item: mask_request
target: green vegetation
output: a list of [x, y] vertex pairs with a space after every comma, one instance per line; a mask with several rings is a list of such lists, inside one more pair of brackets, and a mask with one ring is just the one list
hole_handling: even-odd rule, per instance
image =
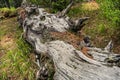
[[15, 7], [16, 8], [20, 6], [22, 2], [22, 0], [0, 0], [0, 7], [9, 7], [7, 8]]
[[[38, 67], [35, 62], [35, 56], [33, 52], [33, 48], [23, 39], [21, 35], [22, 33], [22, 29], [17, 26], [18, 25], [16, 19], [16, 17], [12, 17], [14, 18], [10, 18], [0, 21], [0, 80], [35, 80], [37, 70], [39, 70]], [[52, 62], [52, 60], [45, 56], [41, 56], [41, 61], [42, 63], [46, 63], [48, 64], [49, 74], [50, 72], [49, 76], [48, 74], [49, 78], [48, 80], [53, 80], [53, 77], [52, 77], [54, 73], [54, 66], [50, 64], [54, 64]]]
[[[105, 1], [100, 0], [97, 2], [99, 2], [101, 6], [100, 5], [101, 9], [100, 7], [101, 11], [101, 16], [102, 16], [106, 19], [110, 21], [112, 25], [111, 26], [111, 27], [115, 28], [119, 26], [117, 25], [119, 21], [120, 23], [119, 15], [120, 17], [120, 8], [119, 10], [118, 6], [116, 6], [118, 2], [119, 1], [114, 0], [116, 1], [110, 0], [105, 0]], [[100, 2], [102, 1], [102, 3]], [[113, 27], [113, 26], [114, 26], [115, 27]]]
[[32, 49], [31, 46], [24, 41], [21, 37], [22, 31], [17, 25], [16, 18], [10, 18], [12, 19], [3, 20], [2, 23], [0, 21], [0, 42], [1, 40], [0, 45], [1, 43], [0, 48], [0, 56], [1, 54], [0, 59], [0, 80], [19, 80], [17, 79], [22, 80], [26, 79], [29, 80], [33, 80], [35, 79], [35, 75], [37, 67], [35, 63], [34, 62], [34, 55], [32, 56], [31, 57], [32, 53], [31, 54]]
[[99, 0], [97, 1], [102, 4], [100, 4], [101, 6], [101, 14], [103, 18], [109, 22], [109, 24], [107, 24], [109, 27], [109, 31], [111, 29], [110, 33], [112, 33], [111, 35], [112, 39], [113, 37], [116, 44], [120, 44], [119, 40], [120, 38], [119, 34], [120, 36], [120, 30], [119, 32], [120, 28], [120, 17], [119, 19], [120, 15], [120, 0], [105, 0], [103, 3], [102, 0]]
[[[15, 80], [19, 79], [24, 80], [22, 79], [34, 80], [35, 76], [35, 66], [34, 68], [35, 64], [30, 60], [28, 53], [30, 53], [29, 46], [24, 44], [27, 44], [23, 42], [25, 41], [21, 40], [20, 40], [18, 41], [18, 45], [17, 49], [11, 50], [6, 52], [6, 54], [1, 58], [1, 62], [0, 69], [1, 70], [0, 73], [1, 74], [0, 79], [2, 80], [15, 79]], [[34, 66], [32, 66], [33, 64]]]
[[[87, 23], [85, 26], [83, 31], [88, 35], [90, 35], [92, 37], [92, 41], [93, 40], [95, 45], [99, 47], [107, 45], [104, 43], [107, 43], [111, 38], [115, 43], [115, 45], [119, 45], [119, 41], [120, 37], [119, 35], [120, 33], [119, 29], [120, 31], [120, 17], [119, 19], [120, 13], [120, 1], [118, 0], [98, 0], [95, 2], [96, 1], [90, 2], [78, 3], [74, 5], [68, 14], [70, 17], [74, 18], [87, 17], [85, 16], [90, 17], [90, 21], [89, 19]], [[98, 43], [96, 43], [94, 42], [98, 41]], [[106, 40], [107, 42], [103, 41]], [[104, 45], [101, 45], [102, 44]]]
[[[62, 10], [67, 6], [70, 1], [71, 0], [39, 0], [41, 1], [37, 0], [27, 0], [30, 2], [34, 4], [40, 5], [41, 6], [50, 8], [50, 12], [56, 13], [57, 11], [61, 11]], [[63, 5], [64, 5], [64, 6], [63, 7]]]
[[[72, 1], [70, 0], [27, 0], [30, 2], [34, 4], [35, 4], [45, 7], [50, 8], [50, 12], [55, 13], [59, 11], [61, 11], [66, 8], [66, 6]], [[84, 0], [74, 0], [75, 4], [76, 3], [83, 1]]]
[[11, 9], [4, 7], [6, 8], [0, 8], [0, 12], [3, 17], [15, 17], [17, 14], [17, 12], [15, 8], [13, 7], [9, 8]]
[[0, 8], [0, 11], [3, 12], [9, 11], [13, 12], [17, 10], [13, 7], [9, 8], [11, 9], [5, 7], [4, 8]]
[[[37, 70], [37, 67], [35, 63], [34, 62], [34, 55], [30, 53], [32, 53], [32, 49], [30, 45], [25, 41], [21, 37], [22, 31], [21, 29], [17, 27], [17, 22], [15, 17], [9, 18], [12, 16], [16, 15], [16, 8], [12, 7], [10, 9], [5, 7], [4, 8], [5, 4], [0, 4], [0, 16], [9, 17], [8, 19], [0, 20], [0, 80], [14, 80], [12, 79], [19, 80], [17, 79], [22, 80], [26, 79], [29, 80], [34, 80], [35, 78], [35, 74]], [[83, 17], [90, 17], [83, 30], [84, 33], [91, 36], [94, 45], [98, 47], [102, 47], [106, 45], [109, 41], [111, 39], [114, 41], [116, 50], [114, 51], [119, 52], [120, 50], [120, 6], [120, 0], [96, 0], [96, 2], [81, 2], [84, 0], [74, 0], [76, 1], [74, 5], [71, 9], [68, 14], [71, 18], [76, 19]], [[40, 5], [52, 8], [50, 9], [51, 11], [49, 12], [55, 12], [63, 10], [68, 4], [69, 4], [70, 0], [28, 0], [35, 4]], [[53, 72], [54, 74], [53, 66], [51, 65], [47, 66], [50, 68], [49, 80], [52, 80]], [[53, 64], [51, 60], [47, 60], [48, 65], [49, 64]], [[13, 3], [13, 0], [9, 0], [11, 6], [15, 6], [11, 3]], [[43, 57], [41, 59], [42, 62], [42, 59], [46, 59], [47, 58]], [[16, 0], [14, 1], [18, 1], [20, 0]], [[2, 1], [4, 0], [0, 0]]]

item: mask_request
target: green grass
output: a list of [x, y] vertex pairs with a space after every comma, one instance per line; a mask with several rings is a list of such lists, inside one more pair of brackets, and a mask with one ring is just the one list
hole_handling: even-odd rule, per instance
[[30, 60], [29, 55], [31, 54], [29, 54], [31, 50], [31, 49], [28, 44], [25, 43], [24, 40], [20, 39], [18, 39], [17, 44], [17, 48], [16, 48], [13, 50], [11, 50], [7, 51], [5, 55], [1, 58], [1, 63], [0, 68], [1, 72], [0, 70], [1, 74], [0, 79], [3, 80], [10, 78], [16, 77], [15, 78], [15, 80], [19, 79], [20, 80], [26, 79], [25, 78], [29, 80], [33, 80], [35, 77], [35, 70], [36, 70], [34, 65], [36, 64], [33, 64], [32, 60]]
[[13, 7], [9, 8], [11, 9], [4, 7], [6, 8], [0, 8], [0, 11], [6, 12], [7, 11], [11, 11], [12, 12], [17, 10]]
[[119, 27], [116, 25], [118, 21], [119, 22], [120, 22], [119, 15], [120, 17], [120, 12], [119, 8], [114, 7], [117, 5], [114, 3], [117, 3], [117, 1], [109, 0], [101, 1], [103, 0], [98, 0], [98, 1], [100, 4], [101, 15], [99, 15], [103, 17], [108, 20], [109, 20], [110, 23], [111, 21], [111, 26], [109, 27], [114, 28]]
[[[0, 45], [0, 54], [4, 54], [1, 56], [0, 57], [0, 80], [22, 80], [26, 79], [29, 80], [33, 80], [35, 79], [36, 69], [37, 71], [37, 66], [34, 62], [32, 58], [34, 58], [34, 56], [30, 56], [31, 54], [32, 49], [30, 45], [25, 41], [23, 40], [25, 39], [21, 38], [22, 31], [17, 25], [16, 18], [10, 18], [12, 19], [7, 19], [2, 21], [0, 24], [0, 39], [1, 41], [3, 37], [10, 34], [13, 34], [11, 35], [15, 42], [14, 41], [13, 45], [15, 44], [14, 48], [10, 49], [10, 50], [4, 47], [3, 49], [2, 45]], [[2, 53], [3, 51], [4, 50], [4, 53]]]
[[[83, 30], [87, 35], [91, 36], [91, 38], [93, 42], [95, 45], [95, 46], [99, 47], [103, 47], [107, 45], [104, 43], [106, 43], [110, 40], [112, 39], [114, 41], [115, 45], [115, 46], [119, 46], [120, 44], [119, 44], [115, 42], [119, 42], [120, 36], [119, 37], [120, 31], [119, 32], [120, 28], [120, 20], [119, 15], [120, 17], [120, 12], [119, 7], [118, 9], [119, 3], [120, 1], [118, 0], [97, 0], [97, 2], [99, 5], [99, 9], [95, 10], [85, 10], [81, 4], [82, 3], [78, 3], [78, 5], [73, 6], [69, 13], [67, 14], [71, 17], [77, 19], [83, 17], [90, 17], [90, 18], [86, 23], [85, 28], [84, 26]], [[98, 40], [99, 40], [100, 37], [102, 41], [99, 42]], [[104, 41], [106, 40], [107, 42]], [[98, 43], [95, 42], [97, 41]]]
[[[32, 49], [30, 45], [25, 41], [21, 38], [22, 30], [19, 28], [17, 26], [16, 18], [11, 18], [13, 19], [9, 19], [0, 21], [0, 39], [1, 41], [3, 37], [7, 35], [12, 34], [13, 38], [15, 42], [14, 43], [16, 46], [11, 50], [6, 49], [0, 46], [0, 54], [4, 51], [3, 55], [1, 56], [0, 57], [0, 80], [10, 80], [8, 79], [23, 80], [25, 79], [30, 80], [34, 80], [35, 78], [35, 74], [37, 70], [37, 67], [35, 63], [34, 65], [34, 59], [33, 61], [34, 56], [30, 56], [31, 54]], [[117, 7], [116, 9], [112, 1], [113, 0], [97, 0], [98, 3], [100, 7], [100, 9], [96, 10], [84, 10], [81, 5], [76, 6], [72, 8], [68, 14], [71, 17], [77, 19], [83, 17], [90, 17], [90, 19], [86, 24], [83, 30], [86, 34], [91, 36], [92, 38], [92, 40], [95, 45], [95, 46], [100, 47], [106, 46], [107, 41], [106, 43], [104, 40], [108, 40], [109, 41], [113, 35], [114, 36], [119, 35], [119, 33], [120, 33], [119, 29], [120, 29], [117, 23], [119, 23], [119, 17], [120, 11]], [[54, 70], [52, 65], [49, 65], [50, 74], [49, 75], [49, 80], [52, 80], [52, 75], [53, 77]], [[14, 12], [15, 10], [15, 8], [7, 9], [9, 8], [1, 8], [0, 11], [6, 12], [9, 11]], [[47, 59], [49, 60], [46, 60], [48, 64], [53, 64], [52, 61], [52, 60]], [[117, 37], [118, 40], [120, 37], [120, 35], [119, 38]], [[116, 33], [116, 34], [113, 33], [117, 32]], [[115, 37], [114, 39], [116, 39]], [[117, 45], [119, 45], [118, 43]]]
[[[6, 47], [1, 47], [4, 45], [0, 45], [0, 55], [2, 54], [2, 56], [0, 56], [0, 76], [0, 80], [14, 80], [12, 79], [17, 80], [35, 80], [37, 70], [39, 70], [38, 67], [35, 62], [35, 55], [33, 53], [33, 49], [21, 36], [22, 32], [23, 32], [21, 28], [18, 28], [16, 18], [8, 18], [10, 19], [6, 19], [0, 22], [0, 41], [1, 39], [1, 42], [6, 35], [10, 35], [13, 37], [11, 37], [14, 41], [14, 43], [10, 47], [14, 46], [14, 47], [9, 49]], [[54, 68], [52, 60], [47, 57], [43, 55], [41, 58], [41, 62], [43, 63], [47, 63], [48, 65], [49, 72], [49, 76], [48, 80], [53, 80], [54, 70]], [[4, 44], [6, 44], [5, 42]]]
[[9, 8], [11, 9], [4, 7], [6, 8], [0, 8], [1, 15], [3, 15], [5, 17], [13, 17], [17, 15], [17, 12], [15, 8], [13, 7]]
[[11, 34], [12, 33], [14, 37], [16, 35], [14, 35], [16, 31], [17, 33], [16, 29], [17, 31], [17, 24], [15, 16], [14, 18], [9, 19], [5, 20], [1, 20], [0, 23], [0, 40], [2, 38], [7, 34]]

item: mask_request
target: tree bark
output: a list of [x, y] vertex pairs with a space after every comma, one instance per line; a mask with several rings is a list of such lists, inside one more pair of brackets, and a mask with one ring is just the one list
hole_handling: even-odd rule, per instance
[[[53, 60], [55, 68], [54, 80], [120, 80], [120, 68], [116, 66], [110, 67], [108, 67], [106, 63], [103, 61], [107, 58], [107, 54], [103, 54], [105, 51], [99, 48], [90, 47], [88, 53], [90, 53], [94, 57], [93, 59], [89, 58], [83, 54], [80, 50], [75, 49], [72, 45], [64, 41], [58, 40], [52, 40], [51, 37], [50, 32], [65, 32], [72, 28], [74, 26], [69, 25], [69, 21], [68, 17], [59, 17], [55, 15], [57, 14], [52, 14], [45, 12], [43, 8], [32, 7], [31, 5], [31, 7], [27, 7], [25, 8], [26, 12], [26, 16], [27, 15], [23, 22], [23, 25], [24, 37], [35, 49], [38, 54], [45, 54], [47, 55]], [[108, 53], [107, 51], [106, 53]], [[113, 56], [115, 56], [114, 54]]]

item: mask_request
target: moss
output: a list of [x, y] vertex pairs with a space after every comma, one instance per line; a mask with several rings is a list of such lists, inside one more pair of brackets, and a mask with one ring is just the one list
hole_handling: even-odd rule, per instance
[[7, 8], [0, 8], [0, 11], [4, 17], [15, 17], [17, 14], [17, 12], [15, 8], [13, 7], [9, 8], [11, 9]]

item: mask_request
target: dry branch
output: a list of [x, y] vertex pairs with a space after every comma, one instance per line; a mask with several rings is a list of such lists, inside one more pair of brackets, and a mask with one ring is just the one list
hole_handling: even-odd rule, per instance
[[64, 17], [68, 12], [72, 6], [74, 1], [72, 0], [71, 1], [71, 3], [65, 8], [67, 9], [65, 9], [60, 13], [59, 17]]
[[[86, 56], [80, 51], [77, 50], [71, 45], [70, 44], [63, 41], [57, 40], [52, 40], [51, 37], [50, 32], [65, 32], [71, 28], [73, 26], [69, 25], [69, 19], [62, 17], [58, 17], [54, 14], [52, 14], [45, 12], [43, 8], [38, 8], [34, 6], [31, 7], [26, 7], [25, 9], [27, 13], [26, 15], [27, 15], [25, 19], [24, 19], [22, 23], [24, 34], [25, 39], [34, 47], [37, 53], [36, 56], [39, 57], [37, 54], [45, 54], [49, 56], [53, 60], [55, 68], [55, 71], [54, 80], [120, 80], [120, 68], [113, 66], [115, 67], [109, 67], [104, 65], [104, 59], [107, 58], [107, 54], [98, 54], [104, 52], [102, 49], [98, 48], [89, 48], [89, 53], [93, 55], [95, 59], [91, 59]], [[78, 26], [80, 25], [80, 20], [78, 20], [75, 25]], [[67, 10], [66, 10], [64, 11], [62, 16], [64, 16], [66, 14]], [[39, 63], [39, 60], [38, 61], [38, 65], [41, 66]], [[40, 72], [38, 72], [39, 74], [37, 75], [40, 75]], [[40, 58], [36, 58], [38, 59]]]

